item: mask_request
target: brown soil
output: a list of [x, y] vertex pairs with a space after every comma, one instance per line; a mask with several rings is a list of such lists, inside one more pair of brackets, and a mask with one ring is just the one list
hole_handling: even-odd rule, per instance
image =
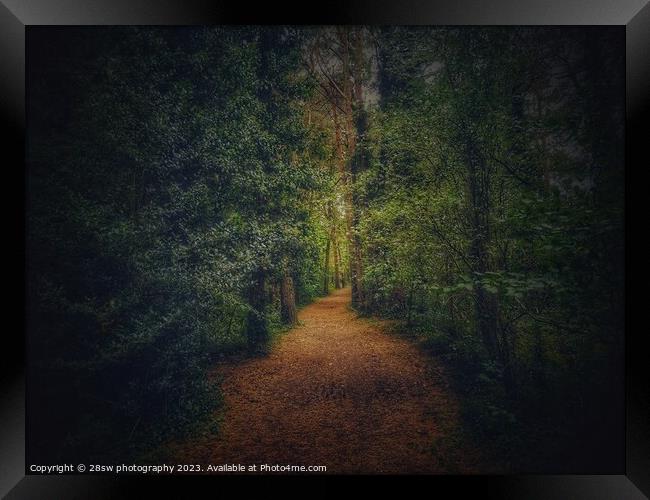
[[463, 435], [459, 428], [458, 405], [448, 387], [441, 368], [408, 340], [383, 332], [383, 323], [360, 318], [349, 308], [351, 290], [343, 289], [306, 307], [298, 315], [300, 325], [285, 334], [267, 356], [219, 367], [219, 372], [224, 378], [225, 415], [218, 434], [186, 443], [176, 448], [175, 455], [179, 463], [220, 464], [257, 464], [326, 465], [328, 473], [466, 473], [476, 471], [477, 455], [463, 444]]

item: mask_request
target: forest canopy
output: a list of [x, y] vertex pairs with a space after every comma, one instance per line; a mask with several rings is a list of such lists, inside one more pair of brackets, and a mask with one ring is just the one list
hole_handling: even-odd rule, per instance
[[[606, 452], [617, 468], [622, 465], [623, 253], [624, 84], [623, 31], [605, 28], [470, 27], [251, 27], [181, 28], [29, 28], [28, 33], [27, 249], [29, 368], [29, 455], [56, 461], [143, 457], [172, 436], [195, 431], [220, 405], [218, 382], [207, 376], [216, 359], [232, 356], [263, 356], [277, 335], [296, 324], [296, 309], [337, 288], [352, 287], [352, 306], [359, 314], [395, 320], [446, 361], [463, 402], [463, 416], [478, 439], [487, 439], [512, 467], [542, 467], [556, 459], [570, 468], [593, 472]], [[529, 443], [544, 443], [544, 456], [521, 460]]]

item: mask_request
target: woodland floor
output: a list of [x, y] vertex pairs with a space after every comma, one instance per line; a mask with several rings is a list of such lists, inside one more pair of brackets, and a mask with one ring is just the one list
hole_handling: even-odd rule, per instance
[[386, 332], [387, 323], [358, 317], [350, 308], [350, 289], [343, 289], [316, 301], [299, 312], [299, 325], [282, 336], [267, 356], [216, 366], [216, 374], [222, 378], [225, 408], [217, 435], [198, 438], [175, 447], [174, 455], [178, 463], [221, 464], [259, 464], [326, 465], [328, 473], [461, 473], [486, 472], [479, 464], [478, 452], [465, 444], [467, 440], [461, 428], [457, 401], [446, 380], [442, 368], [409, 340]]

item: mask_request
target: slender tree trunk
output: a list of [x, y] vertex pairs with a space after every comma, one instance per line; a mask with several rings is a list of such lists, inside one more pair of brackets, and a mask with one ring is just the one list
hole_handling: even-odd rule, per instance
[[[339, 124], [337, 107], [333, 101], [331, 102], [333, 122], [335, 137], [336, 165], [339, 175], [344, 175], [345, 171], [345, 162], [343, 152], [341, 134]], [[338, 221], [338, 210], [332, 210], [333, 229], [332, 233], [333, 237], [332, 242], [334, 255], [335, 277], [335, 287], [339, 290], [342, 286], [341, 272], [340, 265], [341, 265], [340, 256], [339, 245], [337, 236], [336, 225]]]
[[[346, 279], [346, 273], [342, 271], [340, 274], [341, 286], [343, 288], [347, 285]], [[336, 252], [337, 250], [338, 260], [339, 262], [342, 266], [342, 261], [341, 250], [340, 245], [337, 245]]]
[[[352, 188], [351, 199], [351, 256], [352, 292], [352, 303], [353, 307], [363, 307], [364, 303], [364, 292], [362, 287], [363, 275], [363, 267], [361, 251], [361, 240], [359, 232], [360, 214], [360, 200]], [[365, 167], [366, 160], [363, 146], [358, 145], [351, 166], [352, 173], [351, 178], [352, 186], [354, 186], [358, 175]], [[366, 121], [365, 110], [360, 110], [357, 122], [357, 135], [362, 138], [365, 134], [367, 125]]]
[[247, 332], [249, 349], [253, 351], [257, 350], [264, 345], [268, 338], [268, 327], [266, 317], [266, 299], [265, 286], [266, 278], [264, 270], [258, 269], [253, 273], [252, 280], [248, 293], [248, 302], [251, 309], [248, 313], [247, 318]]
[[293, 280], [289, 273], [285, 273], [281, 282], [280, 291], [281, 313], [281, 318], [284, 323], [292, 326], [296, 324], [297, 315], [296, 310], [295, 293]]
[[334, 227], [332, 233], [332, 241], [334, 261], [334, 268], [335, 288], [338, 289], [342, 288], [340, 268], [340, 254], [338, 240], [337, 236], [336, 227]]
[[343, 145], [341, 135], [341, 131], [338, 117], [338, 113], [336, 104], [332, 101], [331, 105], [332, 111], [334, 132], [335, 136], [335, 146], [337, 165], [338, 170], [340, 174], [345, 174], [345, 161], [343, 149]]
[[412, 313], [414, 294], [414, 288], [415, 288], [413, 284], [411, 284], [410, 287], [408, 296], [407, 301], [407, 326], [412, 326]]
[[324, 269], [323, 290], [324, 295], [329, 293], [329, 269], [330, 251], [330, 247], [331, 239], [329, 234], [328, 236], [325, 249]]
[[354, 208], [353, 187], [354, 189], [353, 160], [356, 144], [356, 132], [354, 127], [353, 90], [351, 83], [352, 75], [350, 56], [351, 49], [350, 44], [350, 28], [338, 27], [338, 33], [342, 54], [342, 87], [345, 97], [344, 101], [345, 111], [345, 124], [347, 155], [348, 160], [343, 168], [342, 175], [344, 182], [346, 236], [348, 248], [350, 282], [352, 289], [352, 307], [359, 307], [359, 290], [355, 241]]
[[365, 304], [365, 299], [362, 285], [363, 281], [363, 267], [361, 251], [361, 241], [359, 232], [360, 212], [361, 201], [354, 188], [359, 174], [367, 167], [367, 154], [365, 139], [368, 127], [368, 118], [364, 103], [363, 88], [363, 78], [362, 69], [364, 64], [363, 41], [361, 32], [357, 31], [353, 50], [354, 66], [354, 85], [350, 87], [350, 100], [354, 134], [354, 153], [350, 162], [350, 184], [349, 188], [350, 208], [350, 256], [352, 295], [352, 306], [356, 308], [363, 308]]

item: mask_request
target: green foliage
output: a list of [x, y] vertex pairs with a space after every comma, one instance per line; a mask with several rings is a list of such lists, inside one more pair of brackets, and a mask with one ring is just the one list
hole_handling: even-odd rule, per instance
[[[85, 56], [88, 66], [82, 74], [66, 70], [33, 83], [29, 147], [29, 244], [33, 400], [40, 410], [57, 405], [57, 418], [34, 425], [40, 452], [62, 460], [82, 453], [90, 459], [126, 458], [127, 448], [134, 455], [192, 429], [219, 405], [218, 390], [207, 382], [207, 371], [215, 357], [243, 349], [246, 345], [246, 319], [250, 313], [269, 317], [265, 322], [278, 330], [278, 303], [270, 302], [264, 311], [252, 311], [248, 296], [252, 273], [261, 267], [267, 275], [268, 294], [287, 266], [295, 278], [299, 300], [305, 304], [318, 290], [313, 278], [321, 260], [316, 241], [321, 230], [303, 199], [321, 183], [316, 167], [303, 149], [306, 139], [299, 102], [310, 94], [309, 84], [298, 75], [300, 34], [289, 30], [250, 28], [165, 30], [122, 28], [72, 33], [84, 43], [65, 47], [73, 58]], [[74, 89], [71, 100], [62, 102], [59, 115], [45, 113], [57, 85]], [[61, 69], [51, 60], [49, 68]]]
[[[500, 459], [513, 460], [512, 466], [537, 468], [551, 462], [550, 454], [521, 462], [527, 445], [548, 451], [564, 439], [564, 454], [575, 445], [575, 434], [587, 435], [608, 418], [618, 421], [604, 401], [615, 396], [622, 371], [622, 159], [605, 151], [617, 150], [622, 142], [622, 101], [616, 100], [617, 76], [592, 65], [590, 53], [614, 62], [616, 55], [600, 40], [573, 30], [484, 28], [476, 29], [385, 28], [379, 34], [381, 106], [374, 111], [372, 124], [373, 162], [360, 181], [366, 207], [361, 223], [368, 311], [403, 320], [421, 335], [425, 346], [448, 361], [464, 400], [465, 418], [478, 434], [489, 440]], [[608, 112], [583, 98], [599, 93]], [[547, 444], [550, 429], [564, 429]], [[580, 124], [574, 120], [576, 112], [586, 117]]]
[[208, 418], [220, 404], [219, 392], [208, 373], [215, 360], [282, 332], [280, 284], [290, 276], [299, 306], [334, 286], [331, 263], [340, 265], [340, 277], [360, 286], [356, 308], [404, 321], [430, 351], [446, 360], [462, 398], [465, 421], [500, 457], [526, 469], [525, 450], [552, 438], [539, 464], [575, 445], [589, 455], [594, 429], [614, 425], [622, 361], [623, 276], [622, 175], [622, 79], [612, 68], [619, 66], [616, 38], [605, 29], [601, 38], [589, 30], [542, 28], [228, 28], [121, 28], [68, 31], [30, 46], [28, 162], [28, 261], [30, 349], [32, 437], [41, 461], [64, 462], [85, 454], [86, 460], [137, 457]]

